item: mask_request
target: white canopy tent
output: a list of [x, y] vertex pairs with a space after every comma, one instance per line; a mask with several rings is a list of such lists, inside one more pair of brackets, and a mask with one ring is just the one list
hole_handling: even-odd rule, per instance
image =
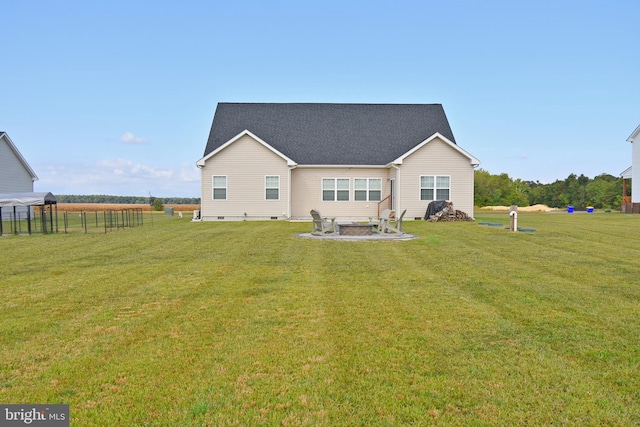
[[[3, 215], [3, 210], [6, 211], [11, 208], [9, 216], [14, 224], [14, 232], [16, 229], [15, 225], [20, 218], [20, 214], [24, 213], [26, 216], [29, 234], [31, 234], [32, 229], [31, 225], [32, 207], [37, 206], [49, 206], [50, 231], [53, 231], [53, 223], [52, 206], [56, 204], [56, 216], [57, 214], [57, 199], [51, 192], [23, 192], [21, 193], [0, 193], [0, 237], [3, 233], [3, 228], [2, 223], [5, 218]], [[46, 213], [45, 209], [42, 209], [43, 220], [42, 223], [42, 231], [46, 233], [46, 222], [45, 217]]]
[[22, 192], [20, 193], [0, 193], [0, 207], [19, 206], [40, 206], [52, 204], [57, 204], [57, 199], [51, 192]]

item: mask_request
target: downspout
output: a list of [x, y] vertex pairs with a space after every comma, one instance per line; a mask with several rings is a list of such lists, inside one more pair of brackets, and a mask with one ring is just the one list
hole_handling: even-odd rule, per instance
[[287, 217], [290, 221], [291, 217], [291, 203], [292, 197], [291, 190], [292, 186], [291, 181], [292, 170], [297, 166], [289, 166], [288, 171], [288, 182], [287, 213]]
[[200, 160], [196, 162], [196, 167], [199, 169], [200, 173], [200, 190], [199, 188], [200, 195], [200, 200], [201, 198], [199, 209], [199, 215], [198, 219], [202, 221], [203, 215], [204, 191], [203, 190], [204, 180], [203, 182], [204, 176], [204, 165], [199, 164]]
[[401, 182], [400, 175], [401, 177], [400, 169], [399, 167], [392, 163], [391, 166], [397, 171], [396, 178], [396, 184], [395, 193], [394, 195], [396, 198], [395, 202], [396, 206], [396, 212], [401, 212], [401, 198], [402, 200], [400, 188], [401, 188]]
[[474, 221], [475, 219], [475, 170], [480, 166], [479, 162], [478, 164], [472, 164], [473, 168], [473, 173], [472, 178], [473, 176], [472, 191], [472, 202], [473, 200], [472, 207], [472, 214], [471, 216]]

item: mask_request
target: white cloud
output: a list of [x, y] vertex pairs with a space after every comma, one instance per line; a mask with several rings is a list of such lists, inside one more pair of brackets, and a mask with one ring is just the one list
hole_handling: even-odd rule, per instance
[[196, 167], [194, 163], [189, 163], [185, 162], [182, 163], [180, 168], [178, 177], [179, 181], [186, 183], [200, 183], [201, 175], [200, 170]]
[[103, 160], [98, 162], [98, 167], [104, 168], [104, 172], [110, 172], [114, 175], [123, 177], [123, 179], [132, 180], [149, 178], [156, 179], [163, 179], [172, 178], [174, 174], [174, 170], [157, 168], [139, 163], [135, 163], [129, 160], [121, 159], [113, 159]]
[[49, 165], [38, 169], [40, 181], [36, 181], [37, 191], [49, 191], [55, 194], [102, 194], [144, 196], [150, 191], [155, 195], [169, 197], [200, 197], [200, 177], [199, 170], [193, 164], [183, 163], [170, 168], [146, 164], [120, 158], [101, 160], [92, 165], [84, 164], [63, 164]]
[[149, 142], [147, 139], [138, 137], [136, 137], [133, 133], [126, 131], [120, 138], [121, 141], [126, 144], [146, 144]]

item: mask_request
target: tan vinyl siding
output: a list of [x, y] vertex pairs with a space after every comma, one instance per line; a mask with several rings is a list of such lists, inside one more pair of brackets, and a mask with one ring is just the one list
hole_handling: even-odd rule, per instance
[[[282, 218], [288, 217], [289, 183], [289, 168], [285, 160], [246, 134], [206, 161], [205, 165], [201, 170], [202, 175], [201, 180], [202, 189], [201, 214], [203, 219], [217, 219], [221, 217], [228, 219], [239, 219], [244, 218], [246, 213], [247, 219], [268, 219], [273, 217]], [[213, 175], [227, 177], [227, 200], [213, 200]], [[265, 181], [265, 176], [279, 176], [279, 200], [266, 200]]]
[[28, 170], [24, 166], [20, 159], [11, 148], [4, 137], [0, 137], [0, 193], [21, 192], [33, 192], [33, 178]]
[[406, 158], [400, 166], [401, 194], [400, 209], [407, 209], [406, 218], [424, 217], [429, 201], [420, 201], [420, 176], [424, 175], [441, 176], [450, 176], [450, 199], [453, 203], [455, 209], [463, 211], [472, 216], [474, 215], [474, 169], [470, 162], [470, 159], [450, 146], [439, 138], [435, 138], [420, 149]]
[[[385, 168], [360, 168], [338, 167], [315, 168], [300, 167], [292, 170], [292, 190], [292, 218], [310, 218], [310, 209], [318, 209], [322, 215], [347, 219], [359, 219], [378, 216], [378, 201], [354, 201], [354, 178], [381, 178], [382, 190], [382, 200], [389, 194], [389, 170]], [[350, 182], [350, 188], [349, 201], [323, 201], [322, 194], [322, 178], [348, 178]]]

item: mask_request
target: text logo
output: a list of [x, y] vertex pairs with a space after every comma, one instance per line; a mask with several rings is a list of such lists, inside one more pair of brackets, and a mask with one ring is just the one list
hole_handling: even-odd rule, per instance
[[9, 426], [26, 426], [49, 427], [69, 427], [70, 423], [69, 414], [69, 405], [61, 404], [48, 405], [42, 404], [27, 405], [13, 404], [0, 404], [0, 427]]

